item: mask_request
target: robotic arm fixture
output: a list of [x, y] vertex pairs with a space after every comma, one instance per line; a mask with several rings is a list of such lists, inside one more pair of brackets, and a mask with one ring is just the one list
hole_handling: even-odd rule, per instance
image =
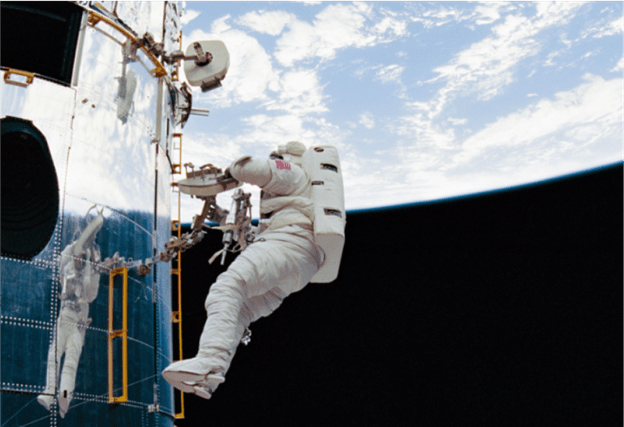
[[[201, 41], [195, 42], [188, 46], [185, 53], [178, 49], [168, 54], [164, 51], [163, 43], [156, 43], [153, 36], [148, 32], [142, 38], [137, 40], [138, 44], [155, 56], [161, 58], [164, 63], [172, 64], [184, 60], [184, 72], [189, 85], [201, 88], [202, 92], [210, 91], [221, 86], [221, 81], [225, 78], [230, 64], [229, 53], [224, 43], [220, 41]], [[172, 94], [176, 99], [176, 123], [183, 127], [191, 114], [202, 115], [208, 115], [208, 110], [192, 108], [192, 94], [185, 82], [178, 88], [172, 88]], [[129, 47], [135, 52], [138, 46], [134, 44]]]
[[[213, 229], [223, 231], [223, 238], [224, 248], [214, 255], [210, 263], [220, 254], [222, 255], [221, 264], [223, 265], [227, 252], [239, 252], [246, 248], [253, 240], [254, 236], [251, 225], [251, 205], [250, 201], [251, 193], [245, 193], [240, 189], [233, 194], [231, 212], [218, 206], [216, 202], [216, 194], [240, 187], [242, 183], [233, 178], [228, 172], [209, 164], [202, 166], [197, 171], [190, 162], [185, 165], [187, 178], [176, 183], [181, 192], [205, 201], [201, 214], [194, 217], [191, 231], [183, 234], [180, 238], [173, 236], [164, 246], [165, 251], [144, 260], [126, 260], [117, 254], [111, 258], [107, 258], [102, 264], [102, 270], [106, 271], [113, 268], [124, 266], [130, 268], [137, 268], [140, 275], [148, 275], [151, 271], [151, 265], [161, 262], [167, 262], [176, 257], [178, 252], [183, 252], [201, 241], [206, 234], [206, 229]], [[212, 227], [205, 224], [206, 220], [220, 224]]]
[[[220, 230], [224, 233], [222, 241], [224, 245], [223, 249], [219, 251], [208, 261], [212, 263], [217, 256], [221, 254], [221, 264], [223, 266], [227, 252], [238, 252], [244, 250], [247, 245], [252, 242], [254, 237], [251, 227], [251, 205], [250, 200], [251, 194], [243, 192], [240, 188], [232, 195], [232, 202], [230, 211], [220, 208], [216, 202], [216, 194], [239, 187], [243, 184], [233, 178], [228, 172], [209, 164], [201, 166], [197, 172], [191, 163], [185, 164], [187, 178], [177, 183], [181, 192], [203, 200], [204, 204], [201, 214], [193, 219], [192, 231], [184, 235], [179, 239], [173, 238], [165, 245], [165, 249], [181, 248], [186, 249], [201, 240], [205, 234], [204, 228]], [[209, 227], [203, 223], [207, 219], [220, 225], [215, 227]]]
[[203, 41], [195, 42], [188, 46], [185, 53], [180, 50], [174, 51], [169, 54], [164, 52], [163, 43], [156, 43], [153, 37], [150, 33], [146, 33], [138, 42], [149, 52], [157, 56], [161, 56], [163, 61], [167, 63], [172, 64], [181, 60], [185, 61], [184, 69], [187, 79], [192, 86], [199, 86], [205, 92], [221, 86], [220, 82], [224, 79], [229, 67], [229, 54], [223, 42], [219, 41]]

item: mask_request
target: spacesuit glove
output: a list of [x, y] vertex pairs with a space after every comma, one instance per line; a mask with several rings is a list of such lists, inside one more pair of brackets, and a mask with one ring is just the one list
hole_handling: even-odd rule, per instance
[[231, 174], [230, 169], [231, 168], [227, 167], [224, 172], [224, 173], [221, 178], [223, 180], [227, 180], [234, 179], [232, 175]]

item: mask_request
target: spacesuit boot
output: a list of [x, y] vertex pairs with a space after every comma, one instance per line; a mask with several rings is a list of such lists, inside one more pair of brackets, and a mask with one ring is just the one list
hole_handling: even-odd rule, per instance
[[180, 382], [180, 390], [188, 393], [192, 393], [192, 386], [188, 386], [206, 381], [210, 378], [220, 378], [224, 379], [222, 372], [218, 372], [214, 367], [210, 358], [197, 356], [196, 357], [175, 362], [168, 366], [163, 372], [163, 377], [177, 389]]
[[170, 365], [164, 370], [162, 374], [166, 381], [176, 388], [186, 393], [195, 393], [194, 386], [212, 386], [212, 392], [221, 383], [225, 381], [223, 373], [217, 371], [209, 358], [197, 356], [196, 357], [175, 362]]
[[[54, 386], [56, 379], [55, 372], [58, 377], [58, 371], [59, 370], [55, 369], [54, 359], [52, 359], [48, 367], [48, 377], [46, 381], [46, 387], [43, 392], [37, 398], [38, 403], [41, 404], [48, 412], [50, 409], [50, 407], [54, 401]], [[54, 354], [52, 354], [51, 358], [54, 358]], [[51, 348], [54, 349], [54, 347]]]
[[76, 380], [76, 376], [85, 336], [85, 331], [84, 326], [91, 322], [89, 318], [86, 323], [82, 319], [86, 315], [84, 307], [79, 313], [75, 313], [77, 317], [67, 319], [65, 326], [68, 330], [68, 335], [66, 345], [65, 358], [61, 374], [61, 379], [57, 399], [59, 406], [59, 413], [63, 419], [73, 398]]
[[195, 394], [205, 399], [210, 399], [219, 384], [223, 383], [225, 380], [223, 373], [214, 371], [211, 364], [209, 363], [209, 359], [196, 356], [196, 357], [172, 363], [164, 370], [162, 374], [166, 381], [174, 387], [182, 392]]
[[[40, 394], [37, 398], [38, 403], [42, 405], [48, 412], [54, 401], [55, 387], [60, 370], [60, 365], [56, 362], [56, 358], [62, 356], [57, 354], [57, 349], [58, 341], [57, 331], [54, 336], [53, 340], [48, 352], [48, 356], [46, 378], [46, 386], [42, 394]], [[60, 339], [64, 340], [65, 336], [61, 334]], [[58, 349], [58, 351], [62, 353], [62, 349]]]
[[42, 394], [37, 397], [37, 399], [38, 403], [42, 405], [45, 409], [49, 411], [51, 406], [54, 401], [54, 397], [50, 395]]
[[[200, 349], [195, 357], [175, 362], [169, 365], [162, 373], [163, 378], [174, 387], [185, 393], [192, 393], [204, 398], [209, 399], [219, 385], [225, 381], [225, 372], [227, 368], [222, 368], [223, 362], [218, 358], [213, 357]], [[233, 351], [228, 358], [230, 362], [233, 356]]]
[[[236, 349], [227, 352], [210, 348], [205, 345], [208, 341], [208, 328], [205, 327], [200, 340], [200, 349], [195, 357], [175, 362], [168, 366], [161, 374], [167, 382], [182, 392], [195, 394], [205, 399], [210, 399], [212, 395], [218, 386], [225, 381], [225, 375], [236, 351]], [[235, 336], [242, 338], [246, 328], [243, 322], [239, 321], [236, 330]]]
[[73, 396], [73, 392], [69, 392], [68, 390], [59, 390], [58, 401], [59, 407], [59, 411], [61, 418], [65, 418], [64, 417], [68, 410], [69, 404], [71, 401]]

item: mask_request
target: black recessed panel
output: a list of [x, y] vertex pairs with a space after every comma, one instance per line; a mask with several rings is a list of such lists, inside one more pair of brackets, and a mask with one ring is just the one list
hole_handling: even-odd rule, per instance
[[1, 11], [1, 37], [2, 41], [0, 60], [3, 67], [21, 70], [38, 74], [66, 84], [70, 84], [82, 12], [82, 8], [69, 2], [52, 1], [48, 2], [15, 2], [1, 1], [0, 5]]
[[1, 195], [0, 216], [1, 228], [0, 243], [2, 255], [27, 259], [34, 257], [46, 246], [53, 234], [59, 211], [59, 190], [57, 176], [45, 136], [29, 121], [8, 117], [1, 120]]

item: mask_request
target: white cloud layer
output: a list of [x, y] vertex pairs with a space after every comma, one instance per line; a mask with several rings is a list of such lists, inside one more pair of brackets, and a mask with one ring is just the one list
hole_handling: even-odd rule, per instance
[[[596, 76], [585, 75], [586, 82], [573, 90], [557, 93], [553, 99], [544, 99], [533, 105], [499, 120], [467, 139], [462, 145], [462, 150], [455, 159], [455, 165], [464, 163], [483, 156], [484, 152], [499, 148], [505, 148], [510, 154], [517, 150], [535, 150], [535, 155], [527, 158], [538, 160], [551, 160], [544, 157], [582, 152], [589, 145], [597, 143], [601, 145], [595, 149], [596, 156], [601, 157], [600, 161], [617, 161], [613, 154], [617, 154], [618, 134], [622, 128], [622, 79], [615, 79], [608, 81]], [[588, 159], [578, 158], [579, 163]], [[508, 162], [513, 163], [514, 159], [509, 157]], [[544, 150], [540, 154], [540, 146]]]
[[396, 149], [379, 155], [376, 162], [370, 159], [358, 159], [347, 180], [352, 183], [350, 202], [359, 208], [412, 202], [416, 200], [429, 200], [524, 184], [621, 161], [622, 145], [622, 78], [607, 80], [592, 75], [586, 75], [584, 83], [571, 90], [558, 93], [551, 99], [543, 99], [528, 107], [503, 117], [458, 144], [457, 139], [452, 131], [439, 126], [421, 132], [416, 145], [401, 145]]
[[183, 14], [182, 15], [180, 20], [182, 25], [186, 25], [192, 21], [200, 15], [200, 12], [190, 9], [185, 9]]
[[307, 6], [312, 6], [322, 4], [322, 1], [310, 0], [297, 0], [297, 2], [302, 3]]
[[377, 79], [384, 83], [392, 82], [396, 82], [400, 83], [402, 74], [405, 69], [405, 67], [397, 65], [398, 64], [395, 64], [384, 67], [377, 71], [376, 76]]
[[280, 35], [286, 25], [296, 21], [297, 19], [295, 15], [282, 11], [270, 11], [268, 12], [263, 10], [261, 11], [255, 11], [245, 14], [237, 20], [239, 24], [258, 32], [275, 36]]
[[298, 70], [289, 71], [282, 74], [275, 88], [278, 93], [278, 98], [266, 104], [269, 110], [284, 110], [300, 116], [328, 111], [323, 101], [324, 98], [322, 85], [321, 87], [316, 70], [312, 69], [296, 69]]
[[623, 20], [620, 16], [620, 18], [614, 20], [601, 31], [593, 36], [596, 38], [600, 38], [613, 35], [620, 34], [623, 32]]
[[596, 23], [584, 31], [581, 37], [584, 38], [588, 37], [597, 38], [601, 38], [618, 34], [621, 34], [623, 31], [623, 19], [624, 18], [620, 17], [616, 19], [609, 22], [600, 22]]
[[368, 129], [371, 129], [375, 127], [375, 122], [373, 114], [369, 112], [368, 112], [361, 114], [359, 123]]
[[574, 12], [580, 5], [576, 3], [562, 3], [556, 4], [536, 3], [537, 13], [532, 19], [525, 16], [521, 12], [507, 16], [504, 22], [492, 28], [492, 35], [474, 44], [457, 54], [449, 64], [434, 69], [438, 76], [428, 82], [446, 81], [446, 86], [439, 91], [430, 111], [430, 117], [436, 116], [455, 95], [462, 94], [477, 93], [478, 99], [487, 100], [501, 93], [502, 89], [514, 81], [514, 67], [522, 60], [537, 54], [541, 45], [535, 36], [541, 31], [554, 25], [564, 25], [574, 16]]
[[[381, 43], [385, 43], [407, 34], [407, 27], [405, 21], [392, 16], [385, 16], [380, 22], [370, 21], [373, 16], [373, 7], [366, 3], [346, 4], [341, 3], [329, 5], [318, 14], [312, 24], [296, 19], [291, 19], [283, 24], [289, 28], [276, 43], [275, 58], [284, 66], [290, 67], [298, 61], [317, 57], [326, 60], [334, 58], [337, 52], [348, 47], [358, 47], [371, 46]], [[253, 19], [261, 19], [257, 15]]]
[[440, 4], [439, 8], [422, 10], [431, 5], [424, 5], [414, 2], [411, 6], [413, 10], [409, 18], [413, 22], [420, 23], [424, 28], [429, 30], [451, 24], [456, 24], [464, 22], [471, 26], [478, 25], [488, 25], [498, 21], [501, 17], [501, 13], [517, 8], [513, 3], [495, 2], [486, 2], [479, 4], [473, 9], [461, 9], [456, 6], [449, 6], [450, 2], [433, 3], [434, 7]]

